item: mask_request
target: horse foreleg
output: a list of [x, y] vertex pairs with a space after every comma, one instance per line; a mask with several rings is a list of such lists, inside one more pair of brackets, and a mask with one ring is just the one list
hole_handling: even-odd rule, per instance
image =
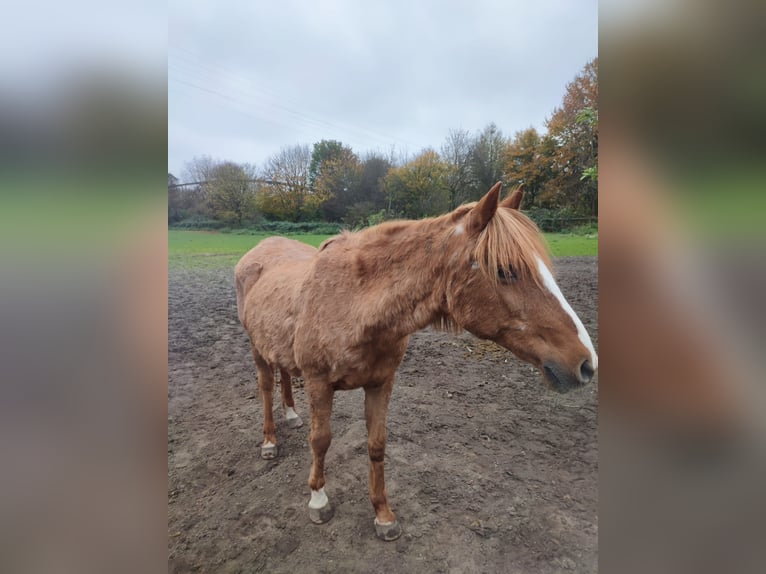
[[290, 374], [284, 369], [280, 369], [280, 382], [283, 406], [286, 422], [290, 428], [297, 428], [303, 426], [303, 421], [295, 411], [294, 409], [295, 405], [294, 400], [292, 395], [291, 378]]
[[277, 455], [277, 441], [275, 431], [276, 431], [273, 416], [273, 397], [274, 375], [273, 370], [264, 359], [253, 350], [258, 373], [258, 381], [262, 396], [264, 412], [264, 423], [263, 427], [264, 441], [261, 448], [261, 456], [265, 459], [274, 459]]
[[388, 503], [384, 474], [384, 461], [386, 445], [386, 419], [389, 401], [394, 381], [392, 377], [389, 381], [379, 386], [365, 388], [365, 415], [368, 434], [369, 472], [369, 479], [370, 499], [375, 510], [376, 517], [374, 523], [377, 536], [382, 540], [389, 541], [397, 539], [401, 534], [401, 529]]
[[324, 489], [325, 482], [324, 471], [325, 456], [331, 442], [331, 415], [334, 390], [326, 381], [314, 381], [306, 379], [306, 387], [311, 413], [311, 429], [309, 441], [311, 446], [313, 462], [309, 479], [309, 485], [311, 489], [311, 499], [309, 503], [309, 515], [312, 522], [319, 524], [329, 521], [333, 515], [333, 509], [330, 504]]

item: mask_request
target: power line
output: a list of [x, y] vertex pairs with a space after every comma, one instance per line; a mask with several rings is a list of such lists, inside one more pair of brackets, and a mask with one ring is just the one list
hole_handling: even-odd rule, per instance
[[[393, 142], [398, 142], [407, 146], [416, 144], [405, 139], [365, 127], [340, 123], [334, 120], [330, 121], [323, 119], [313, 112], [302, 112], [281, 103], [271, 102], [265, 102], [265, 104], [284, 111], [304, 120], [320, 124], [341, 131], [354, 132], [365, 139], [376, 140], [381, 143], [389, 144]], [[253, 90], [272, 98], [277, 98], [282, 102], [290, 103], [297, 108], [299, 105], [272, 91], [262, 87], [253, 86], [251, 81], [228, 69], [221, 66], [200, 61], [198, 54], [179, 46], [171, 45], [172, 48], [178, 51], [185, 52], [188, 56], [176, 53], [172, 56], [180, 60], [179, 64], [198, 68], [207, 73], [216, 73], [223, 74], [239, 82], [247, 84], [249, 90]], [[263, 96], [254, 96], [263, 100]], [[255, 95], [251, 93], [246, 95]]]
[[[289, 183], [279, 181], [259, 178], [249, 179], [234, 179], [226, 178], [225, 181], [241, 183], [257, 183], [269, 185], [276, 185], [285, 186]], [[199, 186], [214, 183], [222, 180], [202, 180], [204, 181], [199, 181], [168, 185], [168, 189], [173, 189], [194, 186]]]
[[[217, 96], [233, 102], [237, 103], [246, 107], [252, 107], [252, 102], [247, 102], [217, 90], [202, 86], [196, 83], [176, 77], [169, 77], [170, 80], [180, 83]], [[333, 128], [331, 124], [310, 118], [288, 109], [282, 108], [289, 113], [294, 115], [305, 122], [312, 122], [319, 125], [315, 125], [310, 127], [321, 127], [321, 124]], [[236, 108], [228, 108], [247, 116], [256, 119], [263, 120], [263, 119]], [[272, 115], [268, 120], [277, 121]], [[272, 106], [276, 108], [281, 106]]]

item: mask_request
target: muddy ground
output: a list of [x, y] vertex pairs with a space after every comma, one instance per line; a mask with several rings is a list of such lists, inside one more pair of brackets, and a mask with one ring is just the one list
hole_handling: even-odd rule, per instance
[[[544, 388], [539, 374], [504, 350], [470, 336], [427, 331], [415, 334], [400, 368], [389, 411], [386, 476], [390, 502], [405, 532], [398, 541], [385, 543], [375, 538], [369, 492], [362, 390], [336, 393], [333, 416], [333, 440], [326, 462], [327, 489], [336, 516], [326, 525], [313, 525], [308, 518], [310, 452], [307, 441], [308, 425], [289, 430], [279, 410], [276, 415], [280, 451], [277, 460], [260, 459], [262, 408], [247, 336], [237, 321], [232, 270], [170, 270], [169, 283], [168, 500], [169, 572], [331, 572], [495, 572], [514, 573], [595, 572], [597, 568], [597, 383], [563, 396]], [[597, 258], [563, 258], [556, 263], [559, 284], [598, 347], [597, 316]], [[308, 405], [299, 381], [293, 382], [297, 410], [308, 424]]]

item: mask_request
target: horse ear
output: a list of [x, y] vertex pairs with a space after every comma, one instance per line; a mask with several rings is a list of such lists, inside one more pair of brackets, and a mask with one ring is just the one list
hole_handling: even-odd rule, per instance
[[520, 206], [523, 199], [524, 193], [524, 186], [525, 185], [521, 184], [506, 198], [500, 203], [500, 207], [518, 210]]
[[499, 194], [502, 186], [501, 182], [497, 182], [489, 191], [478, 203], [471, 211], [470, 229], [474, 232], [478, 232], [484, 229], [496, 212], [498, 205]]

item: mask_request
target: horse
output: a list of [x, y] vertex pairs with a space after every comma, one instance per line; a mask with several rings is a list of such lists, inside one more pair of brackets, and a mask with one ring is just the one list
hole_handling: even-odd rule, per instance
[[291, 393], [291, 376], [303, 376], [310, 409], [310, 443], [311, 453], [309, 519], [318, 525], [331, 519], [334, 511], [325, 490], [324, 462], [331, 440], [331, 413], [335, 391], [364, 388], [369, 462], [369, 495], [375, 514], [375, 534], [384, 541], [396, 540], [403, 530], [389, 504], [384, 478], [387, 412], [397, 368], [401, 362], [411, 334], [428, 326], [458, 332], [465, 330], [482, 339], [492, 340], [539, 369], [548, 386], [562, 393], [591, 382], [597, 368], [597, 356], [588, 333], [555, 282], [545, 241], [536, 225], [519, 210], [524, 190], [520, 186], [501, 202], [499, 181], [477, 202], [465, 204], [445, 215], [416, 221], [390, 221], [356, 232], [344, 232], [323, 242], [318, 249], [287, 238], [268, 237], [242, 257], [235, 269], [238, 316], [250, 339], [264, 406], [262, 457], [269, 460], [278, 454], [272, 403], [275, 370], [280, 370], [283, 410], [289, 427], [301, 426]]

